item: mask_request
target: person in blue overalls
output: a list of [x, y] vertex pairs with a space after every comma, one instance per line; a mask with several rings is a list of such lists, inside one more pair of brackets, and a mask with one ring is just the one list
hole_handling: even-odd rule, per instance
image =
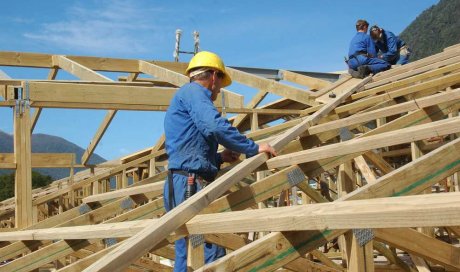
[[377, 25], [373, 25], [370, 30], [370, 35], [374, 42], [376, 47], [379, 54], [378, 57], [386, 61], [392, 65], [399, 64], [403, 65], [408, 63], [411, 52], [410, 48], [397, 36], [391, 32], [378, 27]]
[[349, 68], [349, 72], [353, 77], [358, 78], [363, 78], [371, 73], [375, 74], [388, 69], [392, 66], [389, 63], [382, 59], [378, 59], [375, 45], [371, 38], [367, 33], [369, 25], [367, 21], [361, 19], [357, 21], [356, 26], [357, 34], [351, 39], [349, 50], [347, 63]]
[[[213, 104], [221, 88], [230, 85], [232, 81], [225, 69], [224, 63], [218, 55], [210, 52], [203, 51], [196, 54], [191, 60], [186, 71], [191, 81], [180, 88], [171, 101], [164, 120], [165, 138], [166, 151], [169, 158], [168, 169], [168, 177], [164, 187], [164, 204], [167, 212], [186, 200], [187, 182], [192, 181], [196, 182], [196, 190], [200, 191], [205, 184], [214, 180], [222, 162], [233, 162], [239, 157], [239, 153], [244, 153], [248, 158], [264, 151], [276, 157], [275, 149], [268, 144], [257, 144], [238, 132], [236, 128], [231, 126], [227, 119], [222, 117]], [[185, 238], [175, 241], [175, 262], [174, 271], [187, 272], [187, 251]], [[225, 255], [225, 249], [212, 244], [205, 243], [205, 262], [209, 263]], [[217, 153], [219, 144], [226, 148], [223, 152]]]

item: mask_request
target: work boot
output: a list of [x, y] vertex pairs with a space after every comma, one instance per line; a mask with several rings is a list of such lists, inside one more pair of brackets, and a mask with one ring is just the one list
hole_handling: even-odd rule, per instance
[[350, 75], [354, 78], [360, 78], [360, 75], [358, 71], [351, 69], [348, 70], [348, 71]]
[[360, 76], [359, 78], [364, 78], [368, 76], [370, 73], [371, 75], [371, 71], [368, 65], [363, 65], [358, 67], [358, 72]]
[[371, 72], [370, 67], [366, 65], [362, 65], [357, 68], [357, 71], [352, 69], [349, 69], [349, 71], [350, 75], [354, 78], [362, 79], [369, 75]]

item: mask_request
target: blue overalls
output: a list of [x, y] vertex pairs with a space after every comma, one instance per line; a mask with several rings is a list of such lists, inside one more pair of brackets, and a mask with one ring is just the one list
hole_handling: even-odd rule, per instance
[[[231, 150], [251, 156], [258, 153], [258, 145], [238, 132], [226, 119], [221, 117], [211, 100], [211, 92], [199, 84], [192, 82], [185, 85], [178, 90], [171, 101], [164, 120], [165, 138], [165, 145], [169, 160], [168, 169], [172, 170], [173, 192], [174, 198], [170, 199], [170, 190], [168, 180], [164, 184], [164, 205], [167, 212], [184, 201], [187, 183], [187, 177], [182, 174], [174, 173], [174, 169], [196, 174], [207, 180], [213, 180], [216, 176], [222, 162], [221, 156], [216, 152], [219, 144]], [[174, 271], [187, 272], [187, 251], [185, 238], [175, 242], [175, 262]], [[205, 243], [205, 262], [209, 263], [225, 255], [225, 249], [212, 244]], [[197, 182], [197, 191], [202, 187]]]
[[389, 69], [392, 66], [384, 60], [377, 58], [377, 54], [374, 43], [370, 37], [370, 36], [365, 33], [361, 32], [357, 32], [351, 41], [348, 56], [348, 65], [350, 69], [357, 70], [358, 67], [362, 65], [367, 65], [370, 69], [373, 74]]
[[382, 34], [381, 38], [375, 41], [375, 45], [378, 51], [382, 52], [382, 59], [388, 62], [393, 65], [398, 64], [404, 65], [404, 64], [408, 63], [410, 54], [410, 49], [406, 47], [406, 50], [399, 51], [405, 46], [406, 46], [405, 42], [391, 32], [382, 29]]

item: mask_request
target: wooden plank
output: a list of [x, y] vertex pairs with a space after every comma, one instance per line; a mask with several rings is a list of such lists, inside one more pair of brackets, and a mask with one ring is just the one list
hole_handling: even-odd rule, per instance
[[[259, 103], [265, 98], [268, 93], [267, 91], [261, 90], [251, 99], [251, 100], [246, 106], [246, 108], [251, 109], [252, 109], [258, 106]], [[246, 114], [238, 114], [234, 119], [232, 123], [233, 126], [238, 128], [239, 126], [244, 120], [247, 116]], [[228, 108], [227, 111], [228, 113]]]
[[456, 117], [427, 124], [411, 127], [367, 137], [352, 140], [345, 142], [323, 146], [303, 151], [279, 156], [271, 159], [267, 161], [268, 168], [277, 168], [295, 164], [299, 164], [342, 155], [352, 154], [361, 151], [366, 151], [378, 148], [410, 142], [416, 140], [420, 140], [442, 135], [460, 132], [460, 118]]
[[[198, 215], [186, 223], [188, 233], [232, 233], [262, 231], [290, 231], [336, 229], [384, 228], [401, 227], [450, 226], [460, 225], [460, 214], [454, 209], [460, 206], [460, 193], [445, 193], [439, 194], [398, 197], [392, 197], [351, 201], [343, 201], [310, 205], [301, 205], [286, 207], [228, 212], [214, 214]], [[8, 233], [0, 234], [8, 237]], [[449, 211], [442, 210], [449, 210], [448, 206], [453, 209]], [[385, 209], [381, 209], [384, 204]]]
[[374, 183], [376, 180], [375, 174], [373, 172], [363, 157], [364, 156], [359, 156], [355, 158], [354, 157], [354, 161], [356, 166], [359, 170], [367, 182], [368, 183]]
[[[177, 88], [152, 87], [120, 86], [93, 84], [80, 84], [66, 83], [44, 82], [29, 82], [30, 98], [31, 102], [42, 102], [87, 103], [103, 103], [136, 104], [140, 105], [145, 104], [159, 105], [168, 106], [170, 100], [176, 92]], [[137, 94], [134, 97], [133, 93]]]
[[0, 65], [5, 66], [13, 66], [36, 67], [40, 67], [49, 68], [53, 67], [52, 59], [52, 55], [46, 54], [29, 53], [23, 52], [18, 52], [2, 51], [0, 54]]
[[[154, 64], [144, 61], [139, 61], [139, 71], [153, 76], [160, 80], [173, 84], [180, 87], [190, 82], [190, 78], [183, 74], [175, 72]], [[216, 106], [220, 108], [223, 107], [222, 102], [222, 93], [225, 93], [225, 107], [242, 108], [243, 106], [243, 101], [244, 97], [240, 95], [225, 89], [221, 89], [221, 91], [214, 102]]]
[[[61, 68], [83, 80], [108, 81], [113, 81], [105, 76], [99, 74], [88, 68], [70, 59], [63, 56], [53, 56], [53, 63], [57, 65]], [[85, 152], [82, 156], [81, 160], [82, 164], [86, 164], [93, 153], [96, 147], [100, 140], [103, 136], [110, 123], [114, 117], [117, 111], [109, 110], [107, 114]]]
[[[267, 160], [267, 154], [259, 154], [244, 161], [215, 181], [210, 185], [171, 211], [164, 216], [160, 218], [159, 222], [154, 225], [147, 227], [137, 235], [130, 238], [125, 246], [118, 247], [110, 256], [102, 258], [87, 269], [87, 271], [110, 270], [120, 270], [127, 266], [126, 262], [122, 263], [116, 259], [120, 256], [129, 260], [135, 260], [141, 256], [150, 248], [165, 237], [165, 233], [169, 233], [190, 219], [212, 201], [222, 194], [235, 183], [247, 175]], [[279, 149], [288, 142], [302, 133], [308, 128], [309, 124], [314, 124], [322, 117], [330, 112], [337, 105], [357, 89], [362, 87], [365, 80], [347, 93], [339, 97], [334, 101], [299, 124], [300, 127], [294, 127], [294, 130], [288, 131], [279, 137], [272, 145], [275, 149]], [[157, 241], [152, 243], [151, 241]]]
[[95, 81], [112, 81], [111, 79], [96, 72], [64, 56], [60, 55], [53, 55], [53, 64], [75, 76], [82, 80]]
[[318, 104], [312, 99], [311, 95], [313, 92], [294, 87], [271, 80], [267, 79], [254, 75], [231, 68], [226, 68], [226, 70], [229, 74], [233, 81], [241, 83], [254, 88], [272, 93], [296, 101], [303, 103], [307, 105], [313, 106]]
[[349, 88], [354, 86], [361, 81], [361, 79], [351, 78], [340, 85], [340, 88], [336, 88], [332, 91], [330, 93], [326, 93], [320, 96], [317, 96], [315, 101], [323, 103], [328, 103], [334, 99], [334, 96], [330, 97], [330, 94], [333, 92], [334, 95], [337, 96], [341, 95], [341, 94], [349, 89]]
[[283, 80], [289, 81], [300, 85], [303, 85], [310, 88], [310, 89], [314, 89], [319, 90], [328, 86], [332, 84], [331, 82], [317, 78], [304, 75], [290, 71], [286, 70], [280, 70], [280, 74]]
[[208, 264], [196, 271], [204, 272], [205, 271], [242, 271], [250, 269], [253, 271], [272, 271], [286, 264], [299, 257], [304, 255], [299, 252], [304, 252], [306, 248], [316, 249], [317, 247], [326, 243], [330, 236], [342, 234], [344, 231], [337, 231], [328, 230], [321, 232], [288, 232], [284, 233], [276, 232], [271, 233], [261, 238], [238, 250], [232, 252], [210, 264]]
[[442, 61], [459, 55], [460, 51], [458, 48], [454, 50], [450, 50], [447, 52], [443, 52], [421, 59], [399, 67], [395, 69], [388, 70], [378, 74], [375, 78], [376, 82], [385, 80], [396, 75], [402, 75], [402, 79], [406, 75], [403, 73], [409, 73], [415, 71], [420, 74], [420, 70], [424, 68], [424, 71], [440, 67], [438, 66], [432, 65]]
[[340, 86], [348, 81], [353, 78], [348, 74], [342, 74], [340, 78], [336, 81], [330, 85], [323, 88], [317, 92], [311, 95], [314, 97], [318, 97], [330, 92], [331, 91], [336, 89]]
[[237, 191], [221, 197], [212, 202], [209, 206], [203, 209], [202, 213], [211, 213], [243, 210], [253, 206], [260, 202], [280, 193], [282, 191], [292, 187], [288, 182], [288, 173], [296, 170], [301, 171], [295, 164], [274, 174], [264, 178], [246, 187], [242, 188]]
[[356, 236], [350, 231], [345, 234], [347, 257], [347, 267], [348, 271], [360, 271], [373, 272], [374, 270], [373, 253], [372, 240], [363, 246], [359, 246]]
[[154, 157], [156, 157], [165, 153], [164, 149], [163, 151], [159, 151], [146, 156], [123, 165], [118, 166], [114, 167], [109, 170], [106, 170], [97, 175], [91, 177], [78, 182], [44, 196], [38, 198], [33, 201], [33, 205], [38, 205], [47, 201], [53, 199], [71, 191], [79, 189], [92, 184], [93, 182], [109, 178], [109, 177], [113, 176], [126, 169], [132, 167], [149, 160]]
[[[460, 169], [460, 161], [456, 155], [460, 146], [460, 139], [442, 147], [401, 168], [379, 179], [375, 184], [371, 184], [364, 187], [343, 197], [340, 201], [355, 199], [364, 199], [375, 198], [393, 195], [404, 195], [413, 194], [421, 191], [441, 179]], [[245, 247], [226, 256], [211, 265], [205, 266], [205, 268], [213, 269], [230, 267], [234, 268], [250, 266], [259, 271], [266, 271], [270, 269], [275, 269], [299, 257], [309, 251], [344, 233], [344, 231], [325, 230], [323, 231], [287, 232], [282, 233], [276, 232], [270, 234], [254, 242], [249, 246]]]
[[[33, 133], [33, 131], [37, 123], [42, 111], [42, 108], [36, 108], [32, 117], [31, 122], [31, 133]], [[59, 70], [60, 69], [56, 67], [52, 67], [54, 68], [51, 68], [47, 78], [49, 79], [47, 80], [54, 80], [56, 77]]]
[[83, 203], [88, 203], [106, 200], [116, 198], [134, 195], [148, 193], [154, 193], [161, 194], [163, 191], [164, 181], [160, 182], [156, 182], [156, 183], [137, 186], [130, 188], [122, 189], [105, 193], [93, 195], [87, 197], [82, 199]]
[[31, 145], [30, 122], [30, 109], [25, 105], [15, 106], [13, 111], [14, 125], [14, 163], [16, 164], [15, 181], [15, 187], [14, 196], [16, 205], [15, 212], [15, 227], [21, 229], [32, 225], [32, 180]]
[[91, 244], [86, 240], [74, 240], [70, 241], [60, 241], [50, 245], [46, 246], [23, 257], [12, 261], [8, 263], [3, 265], [0, 269], [0, 271], [8, 271], [23, 272], [30, 271], [36, 269], [45, 264], [67, 255], [73, 252], [83, 248]]
[[[455, 64], [448, 65], [444, 67], [437, 69], [411, 77], [398, 81], [390, 83], [374, 88], [370, 88], [366, 86], [366, 90], [352, 95], [352, 101], [367, 96], [376, 94], [382, 92], [392, 90], [399, 88], [406, 87], [419, 81], [425, 80], [432, 77], [437, 76], [443, 75], [444, 73], [448, 73], [460, 69], [460, 63], [453, 63]], [[458, 61], [460, 62], [460, 57], [458, 57]]]
[[407, 228], [403, 228], [399, 229], [375, 229], [374, 232], [377, 240], [384, 242], [413, 254], [424, 258], [432, 262], [446, 266], [451, 269], [458, 270], [460, 269], [460, 249], [447, 243], [438, 240], [418, 232], [415, 230]]
[[386, 258], [387, 258], [390, 263], [395, 264], [400, 267], [402, 271], [411, 272], [419, 272], [415, 269], [410, 266], [406, 263], [399, 257], [397, 256], [396, 252], [394, 252], [388, 248], [387, 247], [386, 245], [380, 242], [373, 240], [373, 245], [374, 249], [378, 251], [380, 253]]
[[270, 144], [277, 150], [284, 146], [305, 131], [310, 127], [317, 124], [319, 120], [331, 112], [338, 105], [344, 101], [348, 97], [353, 93], [357, 91], [363, 87], [367, 82], [371, 80], [371, 77], [368, 77], [360, 82], [354, 86], [349, 88], [344, 92], [338, 96], [332, 101], [325, 105], [319, 110], [307, 117], [303, 118], [301, 123], [293, 127], [286, 131]]
[[460, 82], [460, 72], [450, 74], [442, 77], [430, 80], [411, 86], [403, 88], [397, 90], [363, 99], [357, 101], [349, 104], [338, 107], [335, 111], [337, 113], [342, 113], [356, 111], [367, 107], [372, 106], [378, 103], [387, 101], [395, 98], [428, 90], [442, 90], [453, 85]]
[[[74, 153], [31, 153], [31, 168], [57, 168], [70, 167], [75, 164], [74, 157]], [[0, 153], [0, 163], [11, 164], [15, 164], [14, 153]]]

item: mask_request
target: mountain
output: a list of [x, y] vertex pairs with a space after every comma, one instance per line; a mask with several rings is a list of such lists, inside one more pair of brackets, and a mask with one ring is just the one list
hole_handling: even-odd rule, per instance
[[[55, 136], [44, 134], [33, 134], [31, 142], [32, 146], [32, 153], [76, 153], [76, 161], [78, 164], [85, 150], [77, 145], [62, 138]], [[42, 168], [33, 170], [45, 175], [49, 175], [55, 180], [70, 176], [69, 175], [70, 171], [68, 168]], [[0, 130], [0, 153], [13, 153], [14, 147], [14, 140], [13, 136]], [[89, 164], [97, 164], [107, 161], [97, 154], [93, 154], [89, 160]], [[12, 172], [8, 170], [0, 170], [0, 174]], [[83, 170], [80, 168], [76, 169], [76, 171]]]
[[446, 47], [459, 43], [460, 43], [460, 0], [442, 0], [437, 4], [432, 6], [424, 11], [399, 35], [412, 49], [413, 53], [411, 57], [411, 61], [417, 60], [440, 52]]

